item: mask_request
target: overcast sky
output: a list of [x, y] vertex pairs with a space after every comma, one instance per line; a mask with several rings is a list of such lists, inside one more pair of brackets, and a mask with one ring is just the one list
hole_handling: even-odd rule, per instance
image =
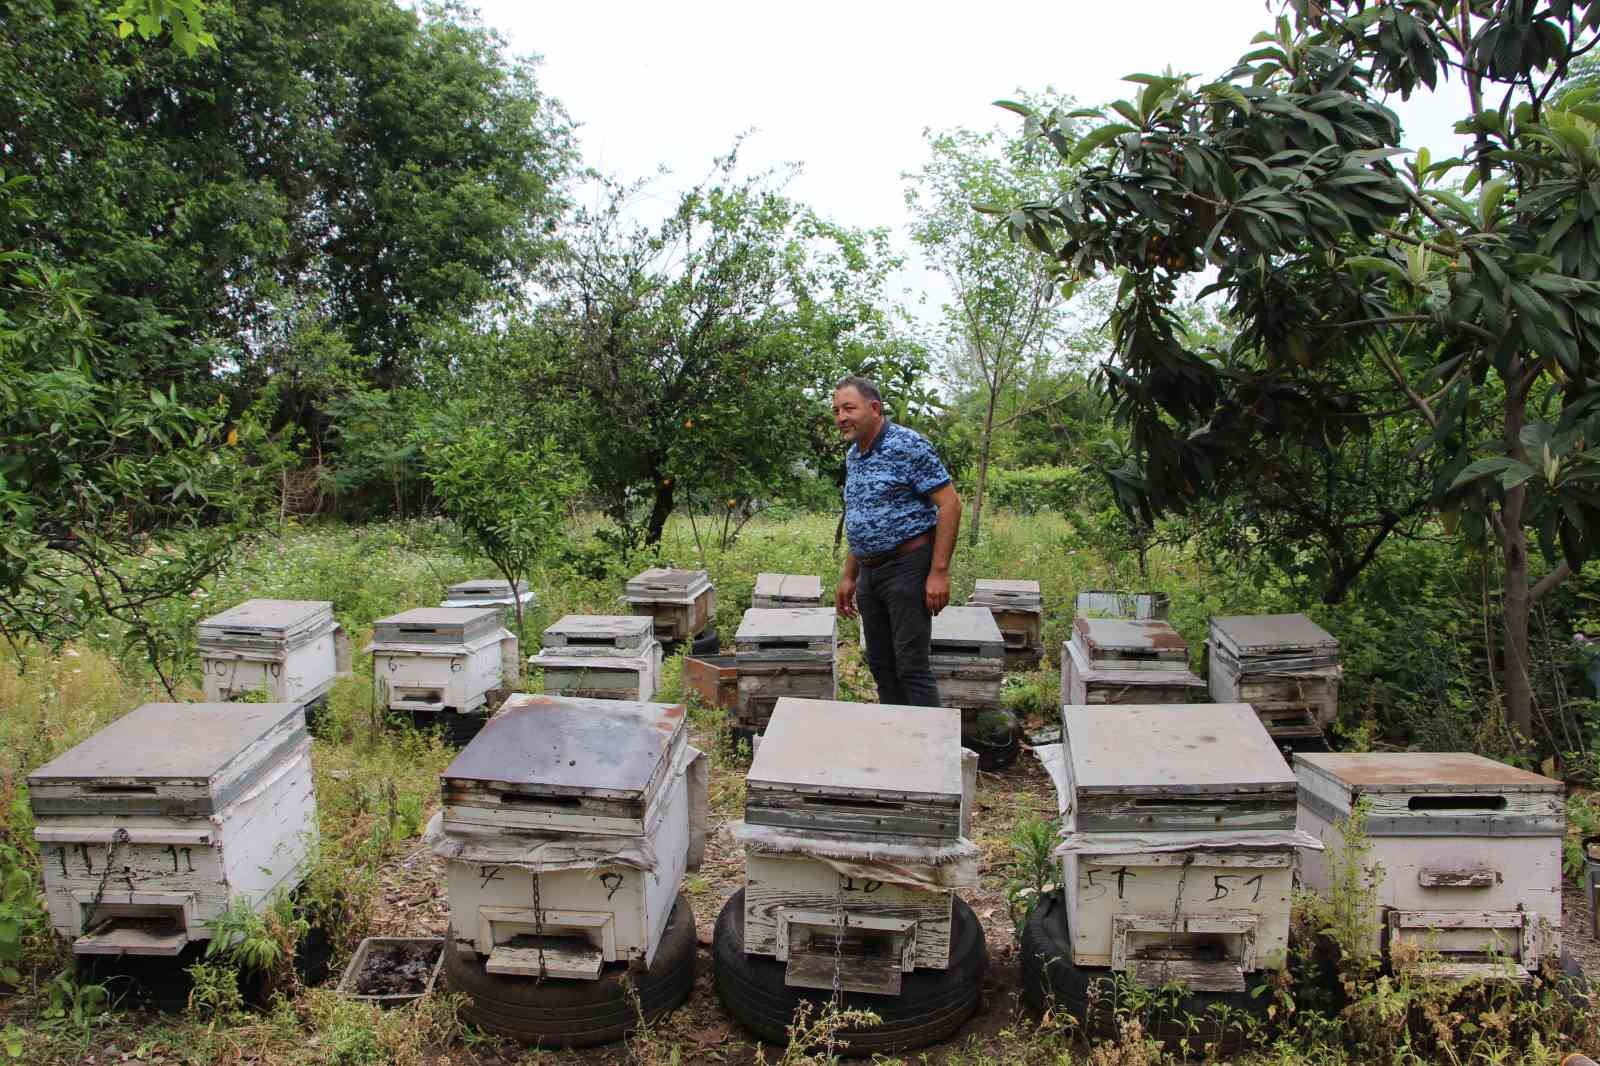
[[[790, 191], [829, 218], [854, 226], [905, 226], [902, 173], [918, 168], [924, 157], [922, 130], [1018, 122], [992, 102], [1025, 90], [1058, 89], [1091, 106], [1129, 94], [1123, 75], [1165, 70], [1216, 77], [1248, 49], [1253, 34], [1271, 27], [1274, 13], [1259, 0], [1125, 0], [1119, 3], [995, 1], [956, 5], [865, 0], [800, 4], [733, 2], [585, 4], [479, 0], [482, 18], [507, 38], [514, 53], [543, 55], [540, 82], [578, 120], [584, 162], [619, 178], [643, 178], [664, 164], [674, 175], [652, 187], [663, 201], [704, 174], [742, 131], [754, 130], [740, 157], [751, 169], [794, 160], [805, 167]], [[1457, 150], [1450, 125], [1466, 112], [1465, 93], [1456, 91], [1391, 103], [1405, 122], [1408, 144], [1428, 144], [1437, 158]]]

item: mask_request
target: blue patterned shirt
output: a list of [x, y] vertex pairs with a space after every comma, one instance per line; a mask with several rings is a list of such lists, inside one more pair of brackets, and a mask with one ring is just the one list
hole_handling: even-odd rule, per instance
[[862, 455], [857, 444], [852, 444], [846, 455], [845, 518], [850, 550], [857, 558], [881, 555], [937, 525], [938, 510], [928, 497], [952, 479], [930, 443], [915, 431], [886, 420], [870, 450]]

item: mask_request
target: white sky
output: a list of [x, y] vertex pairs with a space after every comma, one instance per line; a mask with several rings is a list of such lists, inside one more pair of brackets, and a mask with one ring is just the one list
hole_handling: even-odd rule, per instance
[[[1121, 3], [1009, 0], [959, 5], [864, 0], [799, 4], [740, 2], [578, 4], [521, 0], [478, 0], [483, 20], [506, 36], [513, 52], [542, 54], [541, 86], [562, 101], [579, 125], [585, 163], [625, 180], [648, 176], [664, 165], [673, 175], [651, 186], [664, 203], [707, 172], [712, 158], [726, 151], [740, 132], [754, 129], [740, 156], [748, 170], [797, 160], [805, 169], [789, 191], [825, 216], [848, 225], [904, 227], [903, 175], [923, 161], [923, 130], [1019, 123], [992, 101], [1053, 86], [1090, 107], [1130, 93], [1124, 74], [1165, 70], [1216, 77], [1248, 49], [1251, 36], [1272, 26], [1275, 11], [1258, 0], [1125, 0]], [[1450, 124], [1467, 112], [1464, 92], [1390, 102], [1406, 124], [1408, 144], [1427, 144], [1437, 159], [1457, 151]], [[905, 275], [917, 287], [917, 270]]]

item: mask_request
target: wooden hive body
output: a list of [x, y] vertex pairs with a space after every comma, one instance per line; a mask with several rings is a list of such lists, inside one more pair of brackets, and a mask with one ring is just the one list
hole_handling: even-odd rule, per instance
[[736, 655], [717, 655], [686, 656], [683, 661], [683, 682], [696, 693], [704, 706], [721, 708], [736, 715], [740, 706], [737, 660]]
[[833, 608], [753, 608], [745, 613], [735, 637], [738, 703], [735, 721], [743, 729], [762, 732], [778, 700], [784, 697], [831, 700], [837, 696], [837, 618]]
[[1166, 621], [1155, 619], [1092, 618], [1080, 615], [1074, 619], [1072, 643], [1076, 645], [1091, 670], [1142, 670], [1187, 672], [1190, 650], [1181, 635]]
[[1082, 648], [1074, 640], [1063, 643], [1061, 661], [1061, 691], [1063, 705], [1122, 704], [1180, 704], [1203, 700], [1206, 693], [1206, 682], [1188, 670], [1112, 669], [1095, 669], [1091, 667]]
[[1401, 939], [1425, 942], [1444, 955], [1449, 971], [1462, 975], [1499, 973], [1506, 964], [1485, 954], [1490, 944], [1524, 976], [1544, 958], [1559, 956], [1562, 912], [1562, 846], [1566, 828], [1563, 784], [1472, 753], [1297, 754], [1300, 828], [1320, 838], [1330, 851], [1303, 855], [1300, 874], [1307, 887], [1326, 895], [1331, 891], [1332, 867], [1343, 844], [1342, 825], [1357, 802], [1368, 803], [1365, 833], [1371, 849], [1368, 861], [1381, 867], [1372, 942], [1375, 952]]
[[753, 589], [752, 608], [819, 608], [823, 606], [823, 593], [820, 577], [813, 575], [798, 575], [763, 572], [758, 574]]
[[372, 655], [374, 675], [389, 710], [472, 712], [485, 705], [493, 695], [519, 674], [519, 652], [517, 636], [502, 627], [501, 609], [495, 607], [468, 608], [418, 608], [376, 621], [373, 640], [366, 650]]
[[543, 631], [542, 645], [545, 650], [558, 650], [563, 655], [632, 656], [644, 654], [655, 640], [652, 622], [648, 617], [637, 615], [589, 615], [567, 614]]
[[715, 590], [705, 570], [683, 570], [667, 568], [650, 568], [627, 581], [624, 598], [634, 614], [652, 618], [657, 639], [665, 643], [691, 640], [715, 620], [716, 608]]
[[[1243, 989], [1245, 973], [1282, 967], [1286, 957], [1295, 848], [1287, 841], [1295, 826], [1294, 776], [1248, 705], [1196, 705], [1070, 706], [1063, 709], [1067, 793], [1062, 796], [1064, 828], [1091, 846], [1063, 854], [1063, 875], [1074, 964], [1133, 972], [1140, 982], [1158, 984], [1181, 978], [1198, 990]], [[1203, 833], [1215, 846], [1186, 847]]]
[[543, 649], [529, 661], [543, 671], [543, 691], [547, 694], [579, 698], [651, 701], [659, 685], [663, 658], [662, 646], [655, 639], [652, 618], [638, 615], [566, 615], [543, 632]]
[[73, 939], [75, 953], [177, 955], [190, 942], [211, 937], [206, 925], [239, 899], [259, 912], [275, 892], [295, 889], [305, 874], [317, 834], [308, 737], [300, 704], [146, 704], [29, 775], [29, 790], [51, 924], [59, 935]]
[[1000, 709], [1006, 649], [1003, 637], [989, 609], [981, 606], [948, 606], [932, 619], [930, 662], [938, 687], [941, 706], [959, 708], [969, 713]]
[[[822, 842], [833, 839], [939, 846], [959, 840], [962, 788], [959, 714], [953, 710], [783, 699], [774, 712], [747, 779], [745, 819], [749, 825], [774, 827]], [[837, 967], [842, 989], [897, 995], [902, 975], [917, 967], [942, 968], [948, 965], [953, 893], [847, 876], [822, 861], [799, 854], [748, 856], [745, 901], [745, 950], [786, 961], [786, 982], [795, 987], [830, 988]]]
[[255, 691], [274, 701], [307, 704], [326, 695], [336, 679], [349, 673], [349, 641], [334, 619], [331, 602], [251, 599], [198, 623], [198, 652], [201, 661], [203, 688], [207, 701], [224, 702]]
[[1337, 640], [1303, 614], [1216, 617], [1211, 620], [1207, 651], [1209, 688], [1212, 699], [1250, 703], [1273, 736], [1285, 740], [1319, 737], [1337, 716], [1339, 684], [1342, 677]]
[[1042, 635], [1043, 604], [1039, 582], [1030, 580], [979, 579], [967, 605], [987, 608], [991, 613], [1004, 640], [1007, 669], [1032, 669], [1042, 661], [1044, 650]]
[[683, 766], [686, 742], [683, 706], [520, 695], [514, 697], [442, 774], [442, 833], [466, 839], [525, 843], [522, 850], [538, 855], [537, 841], [574, 841], [615, 840], [617, 849], [647, 849], [656, 855], [656, 868], [647, 871], [606, 859], [561, 869], [539, 870], [537, 862], [448, 861], [452, 936], [461, 947], [488, 957], [489, 972], [538, 977], [540, 952], [525, 939], [544, 936], [543, 970], [547, 976], [593, 979], [605, 963], [653, 961], [682, 880], [689, 842], [689, 793]]

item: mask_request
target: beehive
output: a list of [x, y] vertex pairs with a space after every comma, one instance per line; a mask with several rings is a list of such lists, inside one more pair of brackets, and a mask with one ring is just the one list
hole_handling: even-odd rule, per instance
[[1075, 598], [1074, 615], [1099, 618], [1121, 618], [1139, 620], [1163, 620], [1167, 618], [1170, 607], [1170, 599], [1167, 594], [1159, 592], [1127, 593], [1102, 590], [1087, 590], [1078, 592]]
[[[1422, 942], [1442, 955], [1449, 975], [1466, 976], [1512, 972], [1524, 978], [1545, 958], [1559, 957], [1562, 915], [1562, 848], [1566, 825], [1562, 783], [1473, 754], [1396, 752], [1356, 754], [1302, 753], [1294, 758], [1299, 787], [1299, 826], [1336, 851], [1344, 844], [1340, 827], [1359, 801], [1368, 803], [1364, 834], [1372, 849], [1365, 861], [1379, 866], [1372, 950], [1404, 940]], [[1302, 861], [1301, 876], [1307, 887], [1326, 895], [1332, 888], [1331, 858], [1327, 853], [1308, 853]]]
[[689, 860], [692, 805], [704, 806], [704, 778], [692, 787], [694, 750], [687, 745], [683, 705], [515, 695], [441, 775], [443, 808], [433, 840], [433, 851], [447, 859], [452, 936], [459, 948], [485, 956], [488, 973], [594, 979], [606, 963], [635, 962], [648, 966], [658, 946]]
[[390, 711], [471, 713], [484, 706], [492, 694], [520, 675], [517, 637], [502, 626], [501, 609], [494, 607], [471, 608], [417, 608], [375, 621], [372, 640], [366, 651], [372, 655], [374, 673]]
[[763, 731], [776, 703], [782, 696], [831, 700], [836, 697], [837, 619], [833, 608], [751, 609], [746, 612], [734, 639], [739, 699], [735, 722], [739, 729], [755, 732]]
[[271, 700], [305, 705], [325, 696], [337, 678], [349, 675], [349, 641], [334, 619], [331, 602], [251, 599], [198, 623], [198, 647], [206, 699], [217, 702], [232, 700], [251, 692], [261, 693]]
[[1254, 707], [1271, 734], [1282, 742], [1294, 745], [1320, 741], [1324, 730], [1337, 716], [1339, 683], [1342, 677], [1337, 640], [1303, 614], [1213, 617], [1210, 624], [1208, 681], [1212, 700], [1247, 702]]
[[823, 606], [823, 592], [820, 578], [814, 575], [797, 575], [762, 572], [757, 575], [752, 596], [752, 608], [819, 608]]
[[786, 982], [793, 987], [831, 988], [837, 971], [841, 989], [896, 994], [903, 974], [919, 967], [943, 969], [949, 961], [953, 892], [860, 872], [863, 867], [828, 861], [841, 840], [859, 848], [880, 845], [912, 849], [898, 853], [908, 871], [928, 862], [916, 857], [960, 844], [963, 788], [959, 716], [951, 709], [886, 706], [784, 698], [778, 702], [746, 781], [746, 829], [790, 840], [787, 853], [746, 849], [745, 951], [786, 961]]
[[982, 712], [1001, 709], [1001, 688], [1005, 664], [1005, 643], [991, 610], [981, 606], [948, 606], [933, 618], [930, 648], [930, 664], [937, 683], [941, 706], [962, 709], [970, 727], [972, 717]]
[[543, 671], [543, 689], [546, 694], [581, 698], [649, 701], [659, 686], [662, 663], [662, 647], [655, 639], [652, 618], [638, 615], [566, 615], [544, 631], [542, 650], [529, 661]]
[[650, 568], [627, 581], [624, 599], [635, 614], [653, 618], [656, 638], [665, 644], [692, 640], [714, 621], [716, 610], [715, 590], [705, 570], [685, 570], [666, 568]]
[[980, 579], [976, 583], [967, 605], [985, 607], [991, 612], [1004, 640], [1007, 669], [1034, 669], [1042, 660], [1044, 651], [1042, 635], [1043, 602], [1039, 582], [1030, 580]]
[[1075, 619], [1072, 639], [1063, 644], [1061, 659], [1061, 692], [1064, 705], [1186, 703], [1204, 696], [1205, 683], [1188, 669], [1188, 645], [1169, 623], [1159, 620], [1080, 618]]
[[305, 874], [318, 830], [303, 706], [293, 703], [145, 704], [28, 775], [28, 786], [51, 925], [80, 954], [178, 955], [191, 942], [210, 938], [210, 922], [239, 900], [259, 911], [275, 892], [295, 889]]
[[440, 606], [446, 608], [465, 608], [496, 607], [501, 609], [503, 624], [510, 626], [516, 622], [516, 606], [519, 601], [525, 611], [538, 605], [537, 597], [526, 579], [520, 579], [513, 591], [512, 583], [502, 578], [483, 578], [450, 585]]
[[1061, 860], [1074, 965], [1129, 971], [1143, 984], [1183, 980], [1195, 991], [1243, 990], [1246, 973], [1284, 966], [1290, 915], [1290, 894], [1296, 846], [1309, 840], [1296, 833], [1295, 779], [1277, 748], [1248, 705], [1065, 706], [1060, 787], [1063, 829]]

